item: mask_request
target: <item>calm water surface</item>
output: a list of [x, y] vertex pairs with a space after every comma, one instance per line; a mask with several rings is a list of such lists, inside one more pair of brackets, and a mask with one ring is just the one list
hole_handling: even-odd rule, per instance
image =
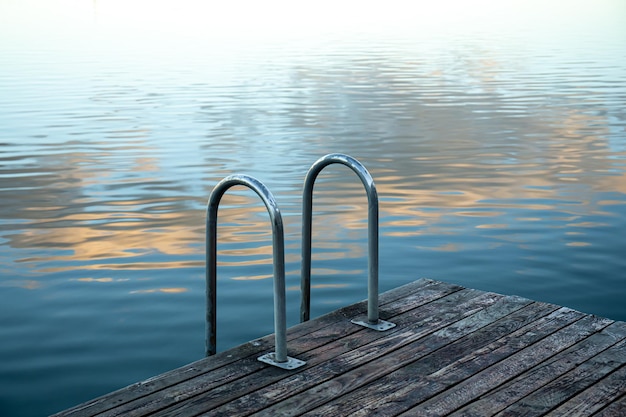
[[[421, 10], [375, 10], [369, 5], [296, 7], [274, 2], [244, 13], [236, 6], [211, 9], [194, 0], [156, 2], [5, 0], [0, 7], [0, 374], [0, 416], [34, 416], [48, 414], [203, 357], [204, 347], [204, 210], [211, 188], [226, 175], [245, 172], [263, 181], [274, 193], [285, 220], [289, 326], [297, 322], [299, 304], [300, 196], [305, 171], [318, 158], [330, 152], [343, 152], [360, 159], [375, 179], [380, 197], [380, 285], [382, 292], [423, 276], [559, 304], [614, 319], [626, 321], [626, 8], [621, 1], [516, 3], [462, 2]], [[251, 191], [234, 189], [224, 197], [219, 220], [218, 341], [220, 350], [273, 332], [271, 232], [264, 207]], [[358, 179], [346, 167], [335, 165], [324, 170], [317, 183], [315, 197], [312, 316], [366, 298], [366, 199]]]

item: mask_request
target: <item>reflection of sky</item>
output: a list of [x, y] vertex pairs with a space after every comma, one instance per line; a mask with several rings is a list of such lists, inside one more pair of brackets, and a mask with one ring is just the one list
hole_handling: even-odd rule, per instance
[[[205, 205], [213, 184], [235, 171], [256, 176], [272, 190], [285, 217], [289, 301], [297, 299], [300, 252], [300, 194], [306, 169], [321, 155], [342, 151], [362, 160], [376, 181], [381, 202], [381, 284], [386, 289], [424, 275], [473, 287], [539, 298], [623, 318], [623, 235], [626, 204], [624, 87], [625, 83], [623, 2], [435, 2], [425, 10], [377, 9], [376, 3], [342, 3], [318, 2], [305, 13], [290, 4], [276, 15], [276, 1], [257, 3], [243, 16], [239, 2], [217, 5], [196, 1], [0, 1], [0, 292], [12, 294], [0, 308], [0, 322], [36, 323], [59, 340], [94, 339], [95, 343], [127, 343], [120, 338], [98, 339], [98, 334], [112, 334], [134, 320], [133, 335], [164, 333], [177, 344], [167, 355], [183, 346], [203, 345], [189, 329], [191, 317], [197, 320], [201, 340]], [[357, 177], [344, 166], [330, 166], [318, 177], [314, 202], [313, 302], [319, 313], [365, 297], [366, 245], [366, 199]], [[270, 294], [272, 242], [267, 213], [253, 193], [235, 188], [223, 198], [218, 221], [220, 296], [232, 322], [222, 334], [225, 345], [241, 341], [241, 316], [262, 311]], [[27, 340], [16, 323], [19, 339], [2, 326], [8, 340]], [[0, 347], [22, 352], [19, 342]], [[58, 341], [59, 357], [71, 350]], [[124, 354], [138, 349], [135, 340]]]

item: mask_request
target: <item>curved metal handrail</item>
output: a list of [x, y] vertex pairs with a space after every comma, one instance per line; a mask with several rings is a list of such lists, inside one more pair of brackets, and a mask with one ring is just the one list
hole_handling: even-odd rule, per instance
[[273, 196], [267, 187], [257, 179], [246, 175], [236, 174], [225, 178], [216, 185], [209, 198], [207, 207], [206, 230], [206, 259], [207, 303], [206, 320], [207, 326], [206, 333], [206, 356], [216, 354], [216, 297], [217, 217], [219, 202], [226, 191], [233, 186], [242, 185], [254, 190], [262, 200], [268, 211], [272, 225], [273, 248], [274, 286], [274, 315], [275, 337], [275, 352], [259, 357], [261, 361], [287, 369], [293, 369], [304, 364], [304, 362], [287, 356], [286, 335], [285, 276], [284, 243], [284, 231], [281, 213]]
[[301, 283], [302, 296], [301, 307], [301, 322], [308, 321], [310, 317], [311, 259], [312, 204], [314, 183], [321, 170], [330, 164], [337, 163], [343, 164], [353, 170], [364, 185], [368, 200], [368, 295], [367, 320], [352, 320], [353, 323], [380, 330], [386, 330], [396, 325], [379, 319], [378, 298], [378, 248], [379, 226], [378, 195], [373, 179], [367, 170], [358, 160], [345, 154], [333, 153], [318, 159], [307, 172], [304, 183], [302, 214], [302, 250]]

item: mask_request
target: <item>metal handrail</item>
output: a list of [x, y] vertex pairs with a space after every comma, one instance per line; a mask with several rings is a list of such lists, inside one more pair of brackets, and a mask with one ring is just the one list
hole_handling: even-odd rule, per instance
[[293, 369], [305, 364], [305, 362], [287, 356], [286, 331], [286, 313], [284, 239], [284, 231], [281, 213], [273, 196], [267, 187], [257, 179], [246, 175], [236, 174], [225, 178], [216, 185], [209, 198], [207, 207], [206, 230], [206, 290], [207, 294], [206, 319], [206, 356], [216, 354], [216, 283], [217, 233], [217, 217], [219, 202], [226, 191], [234, 185], [243, 185], [255, 191], [262, 200], [268, 211], [272, 225], [273, 248], [274, 288], [274, 316], [275, 338], [275, 352], [264, 355], [258, 358], [261, 361], [286, 369]]
[[301, 323], [310, 320], [311, 260], [312, 251], [311, 247], [312, 233], [312, 204], [314, 183], [321, 170], [330, 164], [337, 163], [343, 164], [353, 170], [364, 185], [368, 200], [368, 291], [367, 320], [353, 319], [353, 323], [381, 331], [394, 327], [395, 324], [380, 320], [378, 305], [378, 249], [379, 227], [378, 194], [373, 179], [367, 170], [358, 160], [345, 154], [333, 153], [318, 159], [307, 172], [304, 183], [302, 214], [302, 250], [301, 283], [302, 296], [301, 303]]

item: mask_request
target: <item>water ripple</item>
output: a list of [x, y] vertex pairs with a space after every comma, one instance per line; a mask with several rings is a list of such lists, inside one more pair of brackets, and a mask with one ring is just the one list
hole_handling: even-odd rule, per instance
[[[231, 27], [212, 25], [186, 14], [199, 3], [177, 8], [165, 1], [116, 13], [117, 1], [85, 3], [66, 0], [66, 15], [34, 0], [49, 20], [41, 21], [17, 2], [0, 9], [0, 114], [0, 339], [0, 355], [7, 359], [0, 367], [0, 414], [41, 416], [199, 358], [203, 352], [205, 206], [213, 185], [229, 174], [244, 173], [257, 177], [273, 191], [284, 216], [289, 324], [295, 324], [298, 313], [302, 181], [309, 166], [324, 153], [343, 152], [362, 160], [375, 179], [380, 197], [380, 262], [382, 291], [423, 276], [555, 303], [625, 321], [623, 281], [626, 221], [626, 66], [624, 25], [616, 19], [618, 2], [602, 1], [580, 12], [516, 5], [522, 18], [514, 19], [499, 5], [500, 19], [490, 20], [467, 9], [473, 19], [460, 19], [437, 7], [385, 27], [395, 16], [364, 13], [350, 18], [350, 31], [339, 19], [317, 28], [280, 21], [253, 32], [262, 21], [239, 22]], [[222, 349], [272, 332], [272, 237], [266, 210], [253, 192], [233, 187], [220, 204], [218, 255], [219, 342]], [[344, 166], [334, 165], [321, 172], [314, 193], [313, 316], [367, 297], [367, 201], [358, 178]], [[29, 408], [31, 392], [40, 392], [41, 406]], [[186, 26], [174, 30], [173, 16], [185, 16]], [[223, 5], [226, 16], [235, 12]]]

